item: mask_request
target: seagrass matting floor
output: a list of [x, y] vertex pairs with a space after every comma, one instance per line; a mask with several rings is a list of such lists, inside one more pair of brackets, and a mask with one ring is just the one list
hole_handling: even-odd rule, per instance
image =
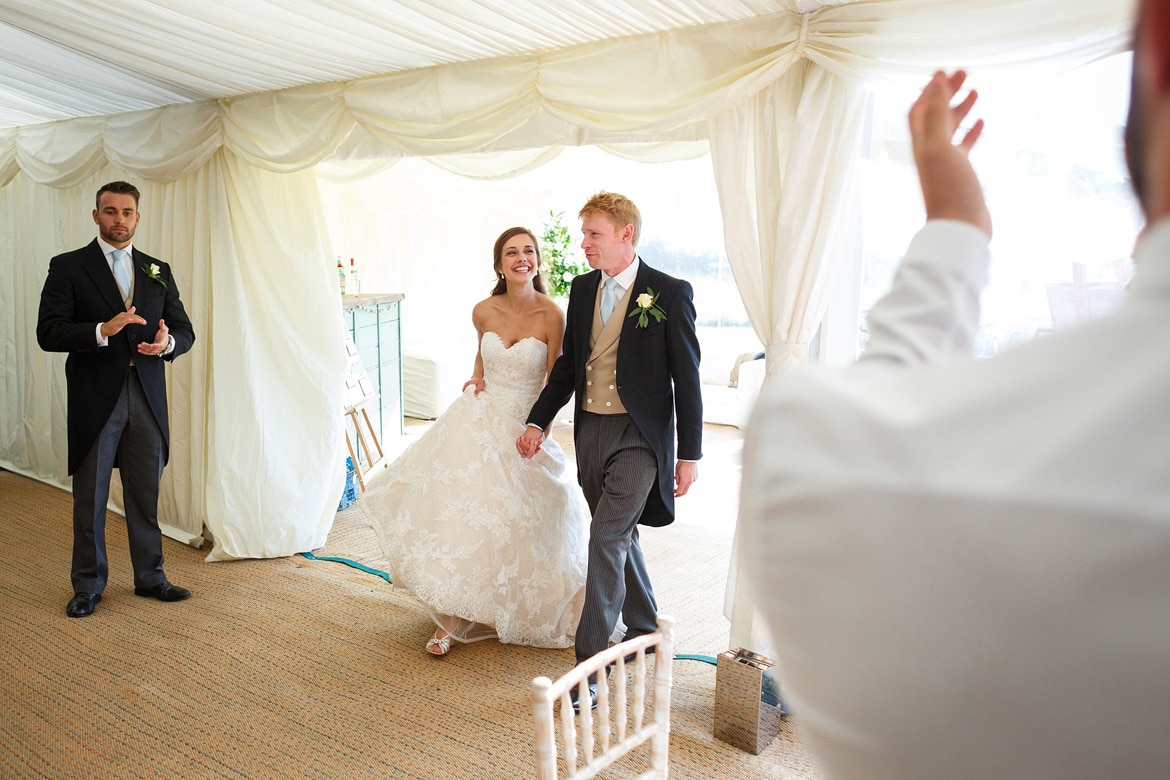
[[[343, 564], [297, 557], [206, 564], [204, 552], [165, 539], [167, 577], [194, 592], [188, 601], [169, 604], [133, 596], [124, 520], [111, 513], [106, 532], [112, 578], [93, 617], [68, 619], [71, 498], [67, 492], [0, 470], [0, 654], [0, 778], [518, 778], [534, 776], [530, 683], [537, 674], [556, 678], [573, 664], [572, 650], [541, 650], [486, 641], [456, 647], [443, 659], [429, 658], [421, 648], [434, 627], [412, 599], [376, 576]], [[678, 619], [677, 653], [713, 655], [727, 648], [727, 625], [721, 614], [730, 536], [703, 524], [679, 522], [667, 529], [649, 529], [642, 537], [662, 609]], [[778, 738], [757, 757], [712, 737], [715, 666], [681, 659], [675, 663], [669, 767], [673, 778], [816, 778], [820, 775], [800, 744], [797, 725], [787, 719]], [[359, 504], [340, 513], [326, 547], [313, 552], [376, 564], [380, 552], [362, 518]], [[605, 776], [629, 778], [645, 768], [640, 760]]]

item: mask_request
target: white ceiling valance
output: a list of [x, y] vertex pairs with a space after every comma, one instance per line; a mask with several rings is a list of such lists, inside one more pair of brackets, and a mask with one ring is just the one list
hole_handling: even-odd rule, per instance
[[[1032, 61], [1067, 61], [1061, 50], [1082, 60], [1119, 50], [1128, 39], [1128, 4], [1084, 5], [1072, 9], [1051, 0], [924, 2], [920, 0], [868, 0], [802, 13], [787, 11], [750, 19], [588, 43], [541, 54], [494, 58], [119, 114], [0, 130], [0, 187], [20, 170], [39, 184], [70, 187], [109, 162], [153, 181], [172, 181], [191, 173], [222, 148], [258, 167], [277, 172], [297, 171], [331, 158], [429, 156], [582, 144], [705, 139], [707, 120], [773, 83], [803, 58], [848, 81], [911, 77], [921, 81], [923, 62], [995, 66]], [[1011, 15], [993, 55], [982, 38], [964, 33], [997, 8]], [[1050, 36], [1053, 13], [1063, 14], [1060, 38]]]

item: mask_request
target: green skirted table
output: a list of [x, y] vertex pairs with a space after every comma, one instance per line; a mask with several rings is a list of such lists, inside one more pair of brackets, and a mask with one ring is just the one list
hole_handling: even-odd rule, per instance
[[[390, 437], [397, 438], [403, 435], [403, 395], [400, 305], [405, 296], [399, 293], [342, 295], [344, 319], [350, 336], [357, 349], [364, 375], [368, 382], [367, 402], [346, 411], [356, 427], [359, 418], [380, 443]], [[365, 445], [358, 429], [359, 447], [356, 457], [367, 463], [380, 459], [382, 447]], [[360, 465], [355, 463], [361, 473]]]

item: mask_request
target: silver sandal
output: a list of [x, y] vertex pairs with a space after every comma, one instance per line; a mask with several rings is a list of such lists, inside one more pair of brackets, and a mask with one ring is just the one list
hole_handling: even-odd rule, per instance
[[[429, 639], [426, 644], [426, 652], [430, 655], [437, 657], [445, 656], [450, 651], [450, 635], [438, 639], [436, 631], [436, 635]], [[431, 648], [438, 648], [437, 652]]]

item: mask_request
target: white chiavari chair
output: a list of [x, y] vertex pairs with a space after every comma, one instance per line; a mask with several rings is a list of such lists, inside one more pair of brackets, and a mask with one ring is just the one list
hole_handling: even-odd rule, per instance
[[[546, 677], [538, 677], [532, 682], [538, 779], [557, 780], [557, 721], [560, 726], [560, 739], [568, 780], [582, 780], [592, 777], [648, 741], [650, 770], [640, 778], [667, 778], [674, 620], [661, 614], [658, 619], [658, 631], [614, 645], [578, 665], [555, 682]], [[651, 707], [647, 713], [647, 655], [655, 657]], [[596, 709], [590, 710], [589, 676], [600, 673]], [[579, 713], [574, 712], [570, 691], [576, 686], [582, 705]]]

